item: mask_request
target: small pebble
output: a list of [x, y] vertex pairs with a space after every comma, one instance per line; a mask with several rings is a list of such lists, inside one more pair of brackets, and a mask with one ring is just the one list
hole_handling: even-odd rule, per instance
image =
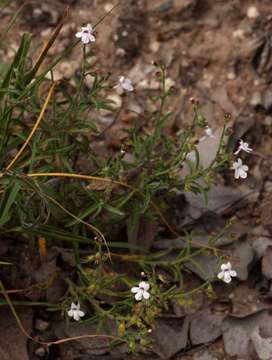
[[122, 48], [117, 48], [115, 53], [116, 55], [116, 56], [120, 57], [124, 57], [126, 53], [126, 51]]
[[259, 92], [254, 92], [252, 96], [250, 101], [250, 105], [254, 107], [258, 107], [257, 106], [262, 104], [262, 100], [261, 93]]
[[270, 127], [271, 125], [272, 127], [272, 117], [270, 116], [266, 116], [264, 120], [264, 123], [265, 125]]
[[237, 77], [236, 76], [234, 72], [229, 72], [227, 75], [227, 79], [229, 80], [233, 80]]
[[155, 53], [159, 51], [160, 47], [160, 42], [158, 41], [152, 41], [150, 45], [150, 50]]
[[41, 32], [41, 36], [47, 38], [51, 35], [52, 31], [52, 29], [50, 28], [48, 28], [46, 29]]
[[272, 91], [269, 89], [267, 89], [263, 94], [263, 104], [264, 108], [268, 111], [270, 111], [272, 107]]
[[170, 88], [175, 86], [175, 81], [169, 77], [167, 79], [166, 77], [165, 84], [166, 91], [168, 91]]
[[46, 331], [49, 328], [50, 324], [50, 323], [44, 320], [40, 319], [36, 319], [35, 326], [36, 330], [42, 331]]
[[38, 357], [43, 358], [45, 356], [46, 352], [47, 351], [43, 348], [45, 347], [40, 347], [35, 351], [35, 355]]
[[42, 10], [39, 8], [35, 8], [33, 12], [33, 16], [35, 19], [40, 17], [42, 14]]
[[234, 299], [235, 295], [234, 293], [230, 293], [229, 296], [230, 299]]
[[243, 40], [245, 36], [244, 30], [242, 29], [238, 29], [234, 31], [233, 31], [232, 35], [233, 37], [238, 39]]
[[106, 3], [104, 6], [104, 10], [107, 12], [111, 11], [112, 7], [113, 9], [113, 4], [111, 3]]
[[257, 8], [258, 7], [252, 6], [250, 6], [247, 11], [247, 17], [250, 19], [257, 19], [255, 18], [259, 17], [260, 14]]

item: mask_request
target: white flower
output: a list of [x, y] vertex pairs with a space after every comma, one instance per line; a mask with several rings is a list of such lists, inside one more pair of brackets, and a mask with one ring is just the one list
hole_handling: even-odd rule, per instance
[[85, 315], [85, 314], [81, 309], [80, 311], [80, 306], [79, 302], [76, 306], [76, 304], [72, 302], [70, 309], [67, 313], [68, 313], [68, 316], [73, 318], [74, 320], [79, 321], [81, 317], [84, 317]]
[[247, 176], [248, 166], [242, 164], [242, 161], [239, 157], [238, 159], [235, 163], [234, 161], [231, 169], [235, 171], [234, 175], [235, 179], [239, 179], [240, 178], [244, 179], [248, 177]]
[[199, 141], [201, 142], [207, 139], [208, 138], [215, 138], [213, 131], [213, 129], [207, 126], [206, 125], [205, 131], [204, 129], [206, 135], [202, 137], [201, 137]]
[[137, 301], [141, 301], [143, 297], [146, 300], [150, 298], [150, 295], [148, 291], [150, 287], [150, 286], [147, 282], [141, 281], [143, 282], [140, 282], [138, 287], [132, 287], [131, 292], [134, 293], [135, 293], [135, 298]]
[[88, 44], [90, 42], [95, 42], [95, 36], [93, 34], [93, 29], [91, 25], [89, 24], [87, 24], [87, 25], [81, 28], [81, 31], [76, 33], [75, 35], [76, 37], [81, 39], [81, 40], [84, 44]]
[[186, 160], [188, 160], [194, 163], [198, 160], [197, 159], [196, 152], [194, 151], [192, 151], [186, 155]]
[[213, 133], [213, 129], [207, 126], [205, 130], [206, 135], [211, 138], [214, 138], [215, 137]]
[[222, 280], [227, 283], [230, 283], [232, 279], [232, 277], [236, 277], [237, 276], [237, 272], [234, 270], [232, 270], [232, 266], [230, 262], [221, 265], [221, 272], [218, 273], [217, 277], [221, 280]]
[[239, 146], [237, 150], [234, 154], [236, 155], [241, 151], [243, 150], [244, 151], [248, 153], [252, 152], [254, 150], [250, 148], [248, 143], [243, 141], [244, 140], [240, 139], [239, 144]]
[[132, 82], [130, 79], [123, 77], [125, 76], [120, 76], [118, 82], [119, 80], [119, 84], [124, 90], [129, 91], [133, 91], [134, 89]]

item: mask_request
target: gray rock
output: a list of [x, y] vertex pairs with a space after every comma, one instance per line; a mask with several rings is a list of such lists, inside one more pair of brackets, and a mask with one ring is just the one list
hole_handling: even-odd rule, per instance
[[265, 236], [260, 236], [253, 242], [252, 246], [254, 250], [254, 251], [258, 258], [260, 258], [264, 255], [266, 251], [269, 246], [272, 246], [272, 239]]
[[218, 358], [211, 354], [206, 350], [205, 352], [198, 353], [194, 354], [193, 360], [218, 360]]
[[219, 313], [212, 313], [209, 309], [202, 311], [198, 312], [192, 316], [192, 319], [190, 325], [190, 338], [193, 345], [205, 344], [215, 340], [222, 334], [222, 323], [226, 315]]
[[250, 105], [254, 107], [254, 108], [258, 106], [262, 105], [262, 97], [260, 92], [258, 91], [256, 92], [254, 92], [250, 100]]
[[194, 215], [193, 208], [199, 209], [202, 214], [204, 210], [213, 211], [217, 213], [221, 213], [243, 197], [246, 196], [242, 192], [238, 190], [231, 187], [222, 186], [221, 184], [217, 186], [212, 186], [208, 192], [207, 197], [208, 199], [207, 206], [204, 202], [203, 195], [199, 194], [195, 194], [191, 192], [186, 193], [186, 199], [192, 208], [192, 215]]
[[35, 329], [39, 330], [40, 331], [45, 331], [49, 328], [50, 324], [49, 322], [41, 319], [37, 318], [35, 322]]
[[263, 97], [263, 104], [264, 108], [268, 111], [272, 108], [272, 91], [269, 89], [268, 89], [264, 92]]
[[272, 333], [272, 314], [267, 310], [263, 310], [255, 313], [255, 314], [240, 318], [232, 316], [228, 316], [222, 323], [223, 335], [223, 340], [226, 353], [231, 356], [239, 356], [247, 358], [245, 359], [250, 359], [255, 350], [257, 351], [253, 341], [252, 340], [258, 341], [256, 336], [256, 332], [260, 328], [262, 328], [262, 334], [264, 338], [268, 338]]
[[231, 253], [234, 260], [233, 261], [233, 268], [237, 271], [237, 275], [240, 280], [246, 280], [248, 277], [248, 268], [254, 257], [254, 253], [252, 248], [250, 244], [248, 242], [244, 241], [239, 241], [241, 242], [236, 242], [231, 248]]
[[203, 280], [205, 281], [211, 279], [215, 277], [219, 269], [218, 259], [214, 256], [203, 255], [199, 255], [194, 257], [194, 262], [186, 262], [184, 265], [190, 270], [197, 275]]
[[251, 339], [253, 343], [255, 350], [258, 355], [260, 360], [271, 360], [272, 358], [272, 337], [268, 338], [265, 338], [260, 335], [260, 329], [256, 329], [251, 336]]
[[272, 280], [272, 246], [269, 246], [266, 251], [262, 259], [262, 272], [265, 277], [270, 280]]
[[181, 319], [170, 319], [169, 322], [165, 319], [157, 321], [155, 330], [152, 333], [155, 343], [153, 347], [153, 351], [157, 353], [162, 359], [168, 359], [175, 355], [178, 352], [183, 349], [187, 346], [189, 325], [189, 319], [186, 317]]

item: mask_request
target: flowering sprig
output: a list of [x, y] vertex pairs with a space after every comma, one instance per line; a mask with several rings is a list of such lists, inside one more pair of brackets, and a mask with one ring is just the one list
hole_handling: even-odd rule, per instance
[[84, 313], [81, 309], [80, 311], [80, 304], [78, 303], [76, 304], [72, 302], [70, 308], [67, 312], [68, 316], [73, 318], [75, 321], [79, 321], [81, 317], [84, 317], [85, 315], [85, 311]]
[[228, 263], [224, 264], [221, 265], [221, 272], [218, 273], [217, 277], [221, 280], [222, 280], [226, 283], [230, 283], [232, 281], [232, 277], [236, 277], [237, 276], [237, 272], [234, 270], [232, 270], [232, 265], [229, 261]]
[[145, 300], [148, 300], [150, 297], [150, 293], [147, 291], [151, 288], [150, 287], [149, 283], [143, 281], [139, 283], [138, 287], [132, 287], [131, 290], [132, 293], [135, 293], [135, 298], [137, 301], [141, 301], [144, 297]]
[[244, 179], [247, 178], [247, 173], [248, 169], [249, 169], [247, 165], [243, 165], [242, 161], [239, 157], [238, 160], [235, 162], [233, 162], [231, 169], [234, 170], [234, 175], [235, 179], [239, 179], [240, 178]]
[[243, 141], [244, 140], [240, 139], [239, 144], [239, 146], [237, 150], [234, 154], [236, 155], [239, 154], [240, 151], [244, 151], [248, 153], [250, 153], [254, 150], [251, 148], [250, 148], [248, 143]]
[[212, 128], [208, 126], [206, 126], [205, 131], [204, 129], [205, 135], [198, 140], [201, 142], [207, 139], [208, 138], [215, 138], [215, 136]]
[[86, 45], [87, 44], [91, 42], [95, 42], [96, 40], [95, 36], [93, 34], [93, 29], [90, 23], [85, 26], [81, 27], [81, 31], [80, 31], [75, 34], [76, 37], [81, 39], [82, 43]]
[[120, 76], [118, 81], [118, 85], [119, 85], [125, 90], [130, 92], [134, 90], [134, 88], [131, 80], [127, 78], [123, 77], [125, 76]]

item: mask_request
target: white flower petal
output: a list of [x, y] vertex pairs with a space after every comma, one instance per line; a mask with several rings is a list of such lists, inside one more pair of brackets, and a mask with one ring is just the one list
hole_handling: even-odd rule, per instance
[[226, 268], [229, 270], [233, 269], [232, 268], [232, 264], [229, 262], [226, 263]]
[[77, 303], [75, 307], [77, 311], [80, 310], [80, 303]]
[[239, 171], [236, 170], [234, 175], [235, 179], [239, 179], [240, 175]]
[[90, 42], [95, 42], [96, 40], [95, 36], [91, 34], [89, 34], [89, 38]]
[[82, 32], [78, 32], [74, 35], [78, 38], [81, 38], [83, 33]]
[[150, 294], [146, 291], [144, 291], [143, 294], [143, 298], [147, 300], [148, 299], [150, 298]]
[[213, 133], [213, 129], [207, 126], [205, 130], [206, 135], [211, 138], [214, 138], [215, 137]]
[[227, 272], [225, 272], [224, 276], [224, 280], [223, 278], [224, 282], [229, 283], [233, 280], [232, 279], [229, 273]]
[[73, 302], [71, 304], [71, 309], [76, 310], [77, 309], [77, 305]]
[[67, 313], [69, 317], [73, 317], [74, 315], [74, 310], [72, 310], [70, 309]]
[[132, 83], [132, 81], [131, 80], [126, 78], [123, 76], [119, 76], [119, 83], [123, 89], [129, 91], [133, 91], [134, 89]]
[[224, 271], [223, 271], [219, 273], [218, 274], [217, 276], [221, 281], [224, 277]]
[[224, 270], [229, 270], [231, 266], [232, 265], [228, 262], [229, 263], [223, 264], [221, 266], [221, 270], [226, 271]]
[[85, 312], [81, 311], [83, 310], [78, 310], [77, 313], [79, 316], [80, 317], [84, 317], [85, 316]]
[[144, 282], [140, 282], [139, 284], [139, 288], [146, 290], [145, 291], [149, 290], [150, 286], [148, 283], [143, 281]]
[[139, 287], [132, 287], [131, 290], [132, 293], [136, 293], [140, 290]]
[[245, 172], [249, 170], [249, 167], [247, 165], [243, 165], [240, 167], [244, 170], [242, 171], [246, 171]]
[[231, 277], [237, 277], [237, 272], [234, 270], [230, 270], [230, 272], [229, 272]]
[[89, 35], [88, 33], [83, 33], [81, 39], [81, 40], [84, 44], [88, 44], [90, 42]]
[[133, 91], [134, 88], [133, 87], [132, 83], [129, 79], [125, 79], [122, 83], [123, 88], [128, 91]]
[[91, 24], [88, 23], [86, 27], [86, 30], [91, 33], [93, 32], [93, 28], [92, 28]]
[[141, 301], [142, 299], [143, 293], [140, 291], [139, 291], [135, 294], [135, 298], [137, 301]]

